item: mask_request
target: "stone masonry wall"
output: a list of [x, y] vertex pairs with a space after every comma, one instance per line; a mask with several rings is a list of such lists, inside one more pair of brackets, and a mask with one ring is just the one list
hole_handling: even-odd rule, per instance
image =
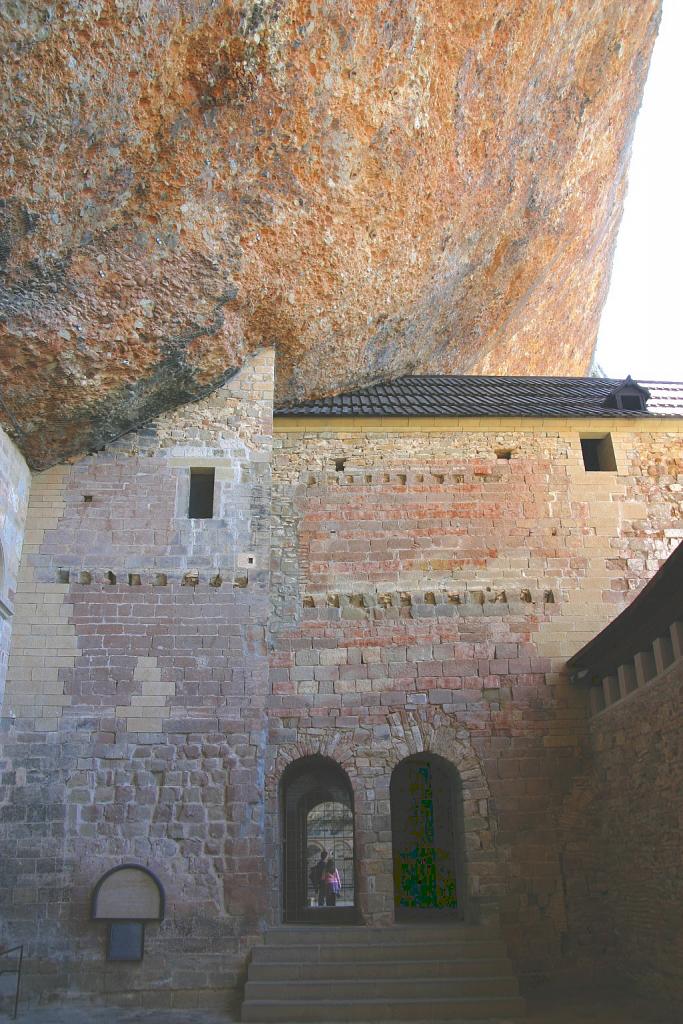
[[683, 905], [683, 821], [680, 802], [683, 791], [683, 657], [679, 659], [660, 676], [594, 716], [589, 724], [593, 750], [594, 818], [604, 875], [604, 897], [615, 933], [612, 951], [615, 967], [626, 977], [637, 980], [644, 991], [667, 996], [679, 1008], [683, 999], [683, 933], [680, 910]]
[[15, 597], [30, 485], [30, 472], [21, 454], [4, 432], [0, 428], [0, 705], [3, 696], [12, 629]]
[[[233, 995], [246, 945], [258, 932], [263, 909], [263, 787], [268, 677], [266, 630], [269, 607], [270, 493], [273, 374], [272, 354], [263, 350], [221, 390], [120, 439], [107, 450], [36, 476], [17, 597], [17, 629], [10, 659], [3, 714], [3, 759], [17, 772], [14, 793], [0, 807], [3, 829], [0, 856], [0, 903], [5, 909], [0, 938], [28, 942], [27, 999], [69, 990], [134, 1005], [222, 1005]], [[105, 963], [105, 925], [89, 921], [91, 889], [104, 871], [127, 861], [148, 866], [159, 876], [167, 895], [165, 922], [147, 927], [145, 957], [141, 964]], [[189, 468], [215, 466], [214, 519], [188, 519]]]
[[[609, 821], [621, 812], [618, 778], [627, 759], [612, 708], [589, 726], [584, 692], [567, 681], [565, 660], [613, 618], [666, 558], [683, 533], [681, 425], [675, 421], [347, 421], [272, 422], [273, 353], [261, 352], [221, 390], [122, 438], [104, 451], [35, 476], [32, 486], [0, 736], [4, 788], [0, 789], [0, 940], [28, 942], [27, 998], [36, 1000], [65, 992], [142, 1006], [223, 1006], [237, 995], [249, 948], [281, 913], [280, 778], [288, 762], [320, 752], [345, 768], [354, 791], [359, 909], [371, 926], [393, 921], [390, 772], [407, 754], [428, 750], [454, 763], [462, 782], [464, 871], [459, 883], [468, 921], [501, 919], [517, 967], [530, 976], [573, 966], [616, 966], [621, 932], [646, 920], [618, 903], [641, 866], [634, 850], [620, 858], [600, 833], [599, 800], [610, 801]], [[167, 893], [166, 919], [148, 927], [142, 964], [116, 964], [105, 961], [105, 925], [89, 921], [89, 897], [101, 873], [123, 862], [140, 863], [156, 872]], [[618, 471], [587, 474], [581, 462], [579, 432], [612, 432]], [[211, 466], [217, 477], [213, 519], [189, 520], [187, 513], [190, 469]], [[652, 828], [667, 815], [650, 781], [674, 755], [667, 739], [656, 767], [643, 745], [646, 724], [633, 718], [643, 790], [652, 791]], [[653, 925], [645, 952], [655, 964]]]
[[[276, 421], [274, 468], [272, 707], [270, 741], [273, 778], [287, 761], [318, 750], [343, 763], [354, 788], [359, 856], [359, 897], [364, 918], [372, 923], [393, 919], [389, 786], [391, 770], [406, 754], [423, 749], [444, 754], [463, 777], [468, 871], [463, 887], [469, 918], [486, 918], [498, 908], [516, 965], [527, 975], [607, 963], [612, 936], [603, 933], [598, 855], [580, 809], [592, 800], [590, 740], [583, 693], [570, 685], [564, 671], [565, 660], [613, 618], [669, 554], [681, 534], [681, 439], [679, 424], [504, 421]], [[587, 473], [582, 465], [579, 433], [592, 430], [612, 431], [618, 472]]]

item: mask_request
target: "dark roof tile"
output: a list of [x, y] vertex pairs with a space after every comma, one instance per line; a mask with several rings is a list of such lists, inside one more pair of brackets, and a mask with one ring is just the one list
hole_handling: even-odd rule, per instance
[[668, 416], [683, 416], [683, 382], [637, 382], [651, 392], [646, 411], [609, 408], [603, 404], [621, 382], [604, 378], [474, 376], [470, 375], [421, 375], [402, 377], [390, 382], [378, 383], [356, 391], [278, 407], [275, 411], [277, 417], [296, 416], [445, 416], [456, 417], [479, 416], [554, 417], [617, 417], [634, 418]]

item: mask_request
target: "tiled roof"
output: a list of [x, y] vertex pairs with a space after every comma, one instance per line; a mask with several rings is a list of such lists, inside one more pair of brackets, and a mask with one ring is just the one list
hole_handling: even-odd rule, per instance
[[622, 382], [604, 378], [536, 377], [453, 375], [403, 376], [391, 382], [381, 383], [347, 393], [276, 407], [275, 416], [316, 416], [327, 417], [350, 416], [439, 416], [460, 417], [477, 416], [554, 417], [620, 417], [683, 416], [683, 382], [637, 382], [651, 393], [645, 412], [605, 407], [603, 401]]

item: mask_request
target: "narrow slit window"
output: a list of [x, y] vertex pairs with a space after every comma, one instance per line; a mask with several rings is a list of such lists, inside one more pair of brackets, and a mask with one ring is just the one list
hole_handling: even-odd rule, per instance
[[584, 467], [587, 472], [603, 472], [616, 471], [617, 467], [611, 436], [608, 434], [601, 437], [584, 437], [580, 438]]
[[200, 519], [213, 518], [215, 472], [214, 468], [197, 468], [190, 471], [190, 477], [189, 518]]

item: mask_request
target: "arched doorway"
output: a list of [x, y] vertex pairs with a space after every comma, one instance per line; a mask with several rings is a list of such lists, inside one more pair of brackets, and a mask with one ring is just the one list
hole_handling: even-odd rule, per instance
[[463, 917], [465, 889], [461, 839], [463, 835], [461, 787], [459, 777], [454, 767], [442, 757], [432, 754], [417, 754], [404, 759], [392, 772], [390, 790], [395, 915], [397, 919], [427, 920]]
[[[281, 803], [283, 814], [283, 914], [285, 922], [332, 923], [351, 923], [356, 922], [353, 794], [347, 774], [331, 759], [316, 755], [303, 758], [289, 765], [283, 774], [281, 782]], [[316, 881], [315, 870], [323, 851], [333, 859], [340, 878], [340, 890], [337, 894]]]

